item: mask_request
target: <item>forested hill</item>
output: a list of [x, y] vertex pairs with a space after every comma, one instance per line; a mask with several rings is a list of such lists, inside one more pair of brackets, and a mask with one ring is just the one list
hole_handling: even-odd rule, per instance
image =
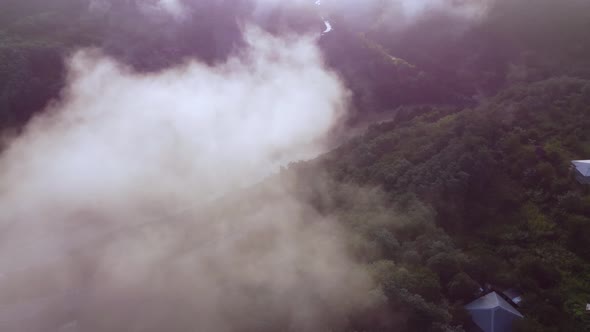
[[[590, 3], [582, 0], [568, 0], [566, 5], [549, 0], [495, 0], [483, 19], [472, 20], [434, 11], [400, 27], [395, 17], [388, 16], [388, 2], [370, 2], [366, 5], [380, 3], [365, 19], [371, 23], [359, 24], [359, 17], [351, 18], [327, 5], [325, 15], [333, 22], [334, 30], [320, 39], [327, 64], [341, 76], [353, 94], [355, 114], [351, 119], [355, 124], [375, 117], [370, 114], [388, 117], [400, 106], [429, 104], [463, 106], [473, 106], [509, 85], [540, 80], [563, 75], [582, 78], [590, 78], [590, 47], [585, 33], [589, 28]], [[147, 15], [137, 1], [117, 1], [117, 7], [108, 6], [109, 0], [25, 0], [5, 0], [0, 13], [0, 85], [0, 118], [3, 128], [20, 126], [51, 99], [56, 97], [63, 84], [64, 58], [74, 50], [83, 47], [97, 47], [140, 71], [155, 71], [194, 57], [210, 63], [220, 61], [239, 51], [243, 43], [240, 31], [245, 22], [253, 22], [275, 34], [298, 32], [318, 33], [324, 26], [312, 1], [295, 8], [278, 8], [262, 17], [256, 16], [256, 9], [252, 1], [185, 1], [190, 13], [184, 20], [177, 20], [165, 15]]]
[[335, 30], [322, 40], [328, 61], [345, 79], [355, 94], [355, 103], [361, 113], [374, 112], [388, 112], [400, 106], [411, 104], [438, 104], [466, 106], [473, 106], [485, 98], [493, 96], [504, 87], [525, 82], [532, 82], [558, 76], [590, 78], [590, 46], [584, 33], [590, 29], [590, 4], [585, 1], [569, 1], [565, 4], [549, 0], [532, 1], [528, 0], [499, 0], [492, 2], [485, 18], [475, 20], [441, 12], [433, 11], [408, 24], [399, 26], [398, 19], [389, 15], [391, 2], [383, 1], [373, 8], [365, 23], [360, 25], [358, 15], [350, 17], [337, 12], [333, 15]]
[[[331, 188], [331, 200], [318, 200], [318, 209], [338, 214], [359, 236], [353, 250], [374, 269], [392, 312], [407, 312], [406, 320], [395, 328], [405, 331], [437, 330], [437, 326], [460, 325], [469, 327], [469, 319], [460, 306], [475, 298], [480, 286], [489, 284], [500, 289], [515, 288], [522, 290], [524, 299], [519, 308], [527, 319], [517, 323], [515, 331], [585, 331], [590, 329], [590, 318], [584, 309], [590, 295], [590, 251], [585, 243], [590, 236], [590, 190], [573, 179], [569, 166], [570, 159], [590, 155], [590, 136], [585, 128], [590, 128], [590, 81], [561, 77], [528, 84], [511, 86], [477, 108], [461, 109], [429, 107], [420, 109], [420, 115], [374, 125], [361, 137], [354, 139], [310, 165], [301, 164], [293, 167], [304, 174], [317, 167], [325, 169], [334, 183], [342, 183]], [[364, 196], [351, 196], [348, 187], [360, 186], [380, 189]], [[373, 318], [372, 322], [384, 329], [393, 328], [386, 319]], [[304, 184], [313, 188], [316, 179]]]
[[[349, 331], [461, 331], [473, 325], [463, 306], [477, 297], [481, 287], [514, 288], [522, 292], [523, 300], [518, 308], [526, 318], [517, 322], [514, 332], [590, 331], [590, 316], [585, 307], [590, 301], [590, 187], [575, 182], [569, 166], [572, 159], [590, 159], [590, 2], [583, 0], [497, 0], [484, 19], [473, 22], [435, 11], [400, 29], [381, 17], [361, 27], [337, 11], [327, 13], [335, 29], [319, 40], [326, 62], [342, 79], [353, 95], [350, 129], [378, 118], [389, 120], [371, 124], [363, 135], [344, 142], [331, 152], [312, 161], [293, 164], [281, 176], [297, 173], [299, 182], [291, 188], [309, 200], [320, 213], [337, 218], [350, 232], [349, 246], [356, 259], [363, 264], [377, 282], [377, 288], [369, 290], [375, 302], [350, 319]], [[79, 47], [96, 46], [139, 71], [155, 71], [194, 57], [213, 64], [240, 50], [242, 43], [240, 30], [243, 19], [255, 20], [250, 2], [190, 1], [198, 8], [189, 19], [178, 21], [144, 16], [133, 1], [123, 1], [119, 11], [90, 9], [90, 0], [4, 0], [0, 6], [0, 129], [8, 131], [17, 130], [59, 94], [64, 85], [65, 58]], [[303, 10], [296, 15], [285, 13], [274, 21], [258, 22], [272, 33], [322, 28], [316, 12]]]

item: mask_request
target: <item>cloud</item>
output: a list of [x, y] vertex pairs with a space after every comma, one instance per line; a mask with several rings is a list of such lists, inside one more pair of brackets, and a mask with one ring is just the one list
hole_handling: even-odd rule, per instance
[[[155, 73], [140, 74], [95, 50], [80, 50], [70, 59], [68, 85], [61, 98], [28, 125], [23, 133], [11, 141], [0, 157], [0, 223], [2, 231], [0, 269], [6, 279], [0, 288], [5, 306], [15, 297], [21, 302], [44, 298], [50, 308], [69, 302], [84, 331], [121, 331], [206, 330], [210, 331], [313, 330], [345, 323], [345, 315], [364, 302], [360, 295], [369, 281], [345, 253], [337, 223], [322, 216], [287, 192], [281, 180], [266, 181], [266, 194], [252, 194], [242, 191], [276, 172], [279, 167], [293, 161], [312, 158], [325, 151], [328, 135], [345, 114], [347, 93], [336, 75], [325, 68], [313, 36], [274, 38], [251, 27], [245, 33], [248, 49], [215, 67], [194, 61]], [[45, 329], [60, 316], [56, 312], [49, 321], [46, 315], [33, 315], [26, 322]]]
[[427, 0], [397, 1], [401, 3], [403, 10], [406, 15], [411, 17], [419, 15], [432, 10], [440, 10], [461, 16], [468, 17], [476, 17], [484, 13], [491, 1], [485, 0]]
[[176, 16], [180, 15], [181, 14], [183, 10], [183, 6], [180, 0], [159, 0], [157, 4], [167, 11]]
[[481, 19], [487, 12], [490, 5], [494, 0], [369, 0], [365, 1], [349, 0], [323, 0], [321, 3], [322, 10], [327, 13], [326, 16], [336, 16], [338, 19], [343, 20], [350, 26], [354, 27], [357, 31], [363, 31], [374, 28], [400, 30], [414, 23], [419, 19], [426, 15], [434, 13], [440, 15], [444, 15], [468, 21]]
[[163, 13], [165, 18], [168, 16], [177, 19], [184, 19], [187, 13], [187, 9], [182, 1], [183, 0], [136, 0], [136, 4], [138, 9], [144, 14], [151, 17], [161, 17]]

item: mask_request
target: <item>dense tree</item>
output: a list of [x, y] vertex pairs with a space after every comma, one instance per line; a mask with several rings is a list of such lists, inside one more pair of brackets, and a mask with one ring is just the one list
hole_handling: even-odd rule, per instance
[[[514, 331], [590, 331], [590, 317], [584, 309], [590, 298], [590, 191], [573, 180], [568, 161], [590, 157], [590, 43], [587, 37], [589, 2], [578, 0], [561, 1], [497, 0], [484, 20], [474, 22], [454, 21], [452, 16], [435, 13], [398, 31], [381, 19], [362, 27], [336, 12], [331, 18], [337, 29], [319, 40], [328, 65], [336, 71], [353, 94], [354, 114], [350, 117], [349, 126], [371, 122], [376, 118], [389, 120], [370, 124], [364, 134], [348, 141], [313, 162], [292, 164], [284, 173], [298, 173], [293, 195], [308, 200], [316, 212], [336, 219], [348, 230], [347, 247], [356, 260], [366, 265], [377, 286], [369, 291], [374, 302], [350, 321], [357, 331], [460, 331], [470, 320], [462, 306], [477, 294], [480, 285], [490, 284], [499, 288], [517, 287], [525, 291], [519, 308], [527, 318], [516, 323]], [[222, 60], [242, 46], [240, 20], [254, 20], [252, 2], [188, 1], [190, 15], [186, 20], [170, 21], [145, 15], [134, 1], [121, 2], [117, 10], [90, 10], [88, 0], [4, 0], [0, 14], [0, 130], [17, 130], [61, 92], [64, 84], [65, 57], [78, 47], [95, 46], [140, 71], [156, 71], [194, 56], [209, 63]], [[274, 20], [257, 22], [273, 33], [307, 30], [320, 19], [305, 6], [295, 12], [281, 11]]]
[[455, 275], [449, 283], [447, 287], [449, 295], [452, 300], [457, 300], [468, 301], [474, 299], [479, 292], [480, 288], [479, 284], [473, 280], [470, 276], [462, 272]]

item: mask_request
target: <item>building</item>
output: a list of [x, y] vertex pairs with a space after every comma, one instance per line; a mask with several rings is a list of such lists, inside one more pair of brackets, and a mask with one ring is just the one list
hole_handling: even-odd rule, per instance
[[575, 160], [571, 162], [574, 170], [577, 181], [583, 184], [590, 184], [590, 160]]
[[514, 321], [523, 317], [523, 315], [497, 293], [495, 292], [491, 292], [466, 305], [465, 308], [470, 314], [473, 321], [482, 332], [510, 332]]

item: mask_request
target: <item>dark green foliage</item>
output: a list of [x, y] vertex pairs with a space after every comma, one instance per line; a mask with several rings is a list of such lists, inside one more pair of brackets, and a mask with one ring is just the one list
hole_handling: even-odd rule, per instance
[[10, 45], [0, 45], [0, 127], [7, 128], [28, 120], [34, 112], [44, 107], [48, 100], [58, 95], [62, 87], [62, 78], [64, 67], [59, 48], [42, 45], [20, 45], [16, 46]]
[[65, 58], [75, 50], [85, 47], [95, 47], [140, 71], [155, 71], [183, 61], [188, 57], [197, 57], [208, 62], [214, 62], [227, 57], [241, 41], [240, 27], [235, 17], [247, 8], [247, 3], [227, 5], [211, 1], [190, 3], [194, 17], [183, 21], [165, 20], [147, 15], [141, 10], [139, 1], [125, 1], [113, 0], [114, 5], [107, 11], [92, 10], [91, 0], [3, 0], [0, 15], [0, 130], [20, 128], [37, 112], [41, 111], [52, 99], [57, 98], [65, 83]]
[[[588, 240], [590, 227], [588, 189], [575, 181], [569, 169], [570, 159], [588, 158], [587, 147], [590, 143], [589, 136], [578, 128], [590, 128], [589, 80], [561, 77], [524, 85], [516, 85], [505, 90], [479, 107], [451, 112], [434, 108], [420, 115], [370, 127], [364, 136], [348, 143], [321, 159], [321, 165], [329, 170], [336, 180], [363, 186], [380, 186], [392, 200], [384, 204], [399, 206], [395, 213], [411, 213], [412, 209], [402, 210], [401, 206], [431, 208], [437, 225], [444, 229], [407, 224], [392, 230], [401, 247], [399, 254], [388, 257], [406, 266], [425, 266], [437, 275], [446, 289], [442, 292], [448, 300], [463, 303], [473, 298], [479, 286], [488, 283], [500, 288], [520, 287], [526, 294], [521, 310], [528, 318], [519, 329], [570, 330], [582, 331], [590, 329], [588, 322], [581, 309], [590, 298]], [[388, 298], [398, 293], [386, 292]]]
[[[571, 159], [590, 159], [590, 75], [589, 2], [581, 0], [556, 1], [498, 0], [485, 20], [469, 27], [446, 16], [434, 15], [395, 35], [383, 20], [359, 34], [345, 18], [334, 17], [335, 31], [320, 40], [327, 64], [337, 72], [352, 91], [355, 112], [349, 124], [369, 122], [373, 112], [394, 120], [371, 125], [363, 136], [355, 138], [314, 162], [291, 165], [300, 176], [293, 191], [321, 213], [338, 219], [349, 232], [346, 249], [371, 272], [377, 286], [369, 292], [376, 301], [352, 323], [357, 331], [460, 331], [471, 322], [462, 305], [476, 297], [480, 285], [490, 284], [499, 288], [517, 287], [525, 292], [520, 310], [527, 318], [516, 323], [514, 331], [590, 331], [590, 317], [584, 307], [590, 300], [590, 190], [574, 181], [568, 165]], [[242, 44], [238, 19], [252, 7], [234, 2], [194, 1], [189, 4], [197, 9], [185, 22], [165, 24], [141, 15], [133, 1], [121, 2], [119, 10], [96, 14], [88, 11], [88, 0], [4, 0], [0, 14], [0, 129], [18, 129], [60, 93], [65, 81], [64, 58], [78, 47], [96, 46], [141, 71], [155, 71], [195, 56], [210, 63], [224, 59]], [[317, 18], [299, 17], [290, 26], [306, 25]], [[278, 34], [270, 22], [266, 28]]]
[[479, 292], [480, 287], [478, 283], [473, 280], [470, 276], [462, 272], [455, 275], [449, 283], [447, 287], [450, 299], [455, 300], [466, 301], [473, 300]]
[[530, 278], [534, 284], [535, 287], [548, 288], [555, 287], [559, 282], [561, 277], [559, 271], [555, 267], [550, 265], [538, 258], [530, 257], [524, 257], [517, 262], [516, 265], [519, 274], [524, 278]]
[[515, 321], [513, 328], [513, 332], [557, 332], [558, 330], [554, 328], [545, 327], [537, 321], [532, 319], [524, 318], [526, 319]]
[[439, 275], [443, 282], [447, 282], [455, 275], [460, 272], [460, 267], [459, 262], [454, 255], [447, 253], [440, 253], [427, 260], [426, 264], [428, 268], [435, 272]]

